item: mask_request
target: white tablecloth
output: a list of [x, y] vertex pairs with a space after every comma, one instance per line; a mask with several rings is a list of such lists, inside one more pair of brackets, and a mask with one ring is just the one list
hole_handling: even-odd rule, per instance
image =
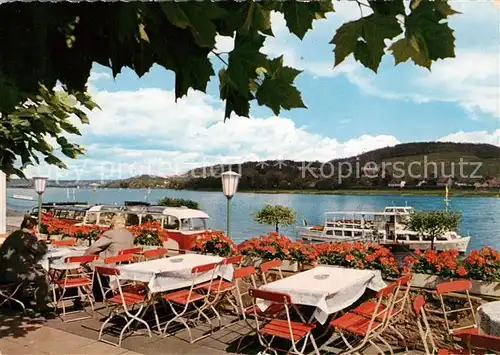
[[500, 301], [494, 301], [496, 302], [491, 302], [481, 305], [477, 310], [477, 322], [479, 329], [479, 333], [495, 336], [500, 336]]
[[[66, 257], [75, 256], [83, 256], [87, 247], [68, 247], [54, 248], [50, 247], [47, 253], [42, 259], [39, 263], [45, 270], [49, 270], [49, 266], [52, 269], [62, 270], [66, 270], [67, 265], [64, 261]], [[75, 265], [68, 265], [72, 268], [78, 268], [80, 264], [76, 263]]]
[[[364, 293], [367, 288], [377, 291], [386, 286], [385, 282], [382, 279], [380, 271], [376, 270], [362, 270], [352, 269], [330, 266], [318, 266], [313, 269], [261, 286], [260, 289], [276, 292], [283, 293], [290, 295], [292, 303], [302, 305], [316, 307], [314, 316], [321, 324], [325, 323], [329, 315], [344, 309], [350, 306], [358, 300]], [[263, 311], [269, 305], [261, 300], [258, 304]]]
[[[193, 276], [191, 272], [192, 268], [198, 266], [211, 263], [217, 263], [223, 260], [221, 257], [195, 254], [186, 254], [184, 255], [176, 256], [135, 263], [127, 265], [121, 265], [117, 267], [120, 271], [119, 279], [124, 280], [137, 281], [147, 283], [151, 293], [162, 292], [191, 286]], [[218, 269], [215, 276], [231, 280], [233, 275], [233, 269], [232, 265], [226, 265]], [[209, 281], [213, 272], [212, 270], [201, 274], [196, 278], [196, 283]]]

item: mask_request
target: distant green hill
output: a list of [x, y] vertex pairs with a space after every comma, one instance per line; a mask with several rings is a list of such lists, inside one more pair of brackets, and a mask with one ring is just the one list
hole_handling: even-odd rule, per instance
[[[239, 183], [239, 190], [316, 190], [325, 191], [339, 189], [374, 188], [387, 188], [389, 184], [397, 184], [404, 180], [407, 188], [416, 187], [429, 189], [438, 187], [443, 180], [442, 176], [452, 176], [455, 183], [463, 185], [472, 185], [479, 182], [483, 183], [494, 178], [500, 178], [500, 147], [488, 144], [433, 142], [422, 142], [418, 143], [407, 143], [366, 152], [357, 156], [333, 160], [328, 162], [300, 162], [288, 160], [281, 161], [273, 160], [261, 162], [246, 162], [240, 165], [232, 164], [232, 170], [239, 172], [242, 176]], [[220, 172], [230, 169], [228, 165], [215, 165], [193, 169], [180, 176], [166, 178], [146, 175], [111, 182], [106, 186], [126, 188], [161, 187], [183, 189], [221, 189]]]

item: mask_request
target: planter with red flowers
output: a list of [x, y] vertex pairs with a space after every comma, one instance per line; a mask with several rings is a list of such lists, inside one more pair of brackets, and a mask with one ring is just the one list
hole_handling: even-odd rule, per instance
[[163, 229], [158, 221], [154, 221], [150, 222], [146, 222], [140, 225], [136, 225], [126, 228], [135, 236], [134, 244], [143, 247], [144, 250], [153, 249], [163, 246], [163, 243], [168, 240], [168, 233]]
[[237, 253], [237, 248], [233, 241], [231, 240], [220, 231], [210, 231], [212, 232], [207, 232], [202, 235], [198, 236], [195, 242], [195, 246], [191, 250], [202, 254], [207, 254], [214, 255], [222, 257], [226, 257], [234, 255]]
[[315, 263], [315, 252], [313, 246], [308, 246], [300, 242], [293, 242], [288, 238], [275, 232], [271, 232], [266, 236], [255, 237], [242, 243], [238, 247], [239, 252], [244, 256], [243, 264], [258, 267], [262, 262], [277, 259], [282, 260], [281, 270], [286, 271], [295, 272], [299, 271], [300, 263], [309, 264]]
[[438, 283], [460, 279], [470, 279], [472, 283], [472, 288], [471, 293], [480, 295], [500, 297], [500, 253], [492, 248], [487, 247], [479, 250], [474, 250], [465, 258], [460, 258], [458, 250], [449, 250], [440, 252], [435, 250], [415, 251], [413, 255], [405, 258], [405, 267], [406, 271], [411, 271], [412, 275], [412, 286], [424, 288], [434, 289]]
[[317, 258], [319, 264], [340, 266], [350, 268], [380, 270], [383, 277], [399, 276], [399, 268], [397, 262], [389, 249], [377, 244], [371, 244], [358, 242], [356, 243], [343, 242], [341, 243], [327, 243], [316, 246]]

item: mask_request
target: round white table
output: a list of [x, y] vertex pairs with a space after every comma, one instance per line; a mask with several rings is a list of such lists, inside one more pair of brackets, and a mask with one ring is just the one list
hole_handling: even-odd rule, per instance
[[477, 320], [480, 333], [495, 336], [500, 336], [500, 301], [495, 301], [484, 304], [479, 307], [477, 311]]

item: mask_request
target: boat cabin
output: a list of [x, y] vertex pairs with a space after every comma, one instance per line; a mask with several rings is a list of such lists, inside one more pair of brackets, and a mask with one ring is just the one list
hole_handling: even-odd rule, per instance
[[169, 238], [173, 239], [179, 244], [179, 248], [189, 250], [194, 246], [194, 242], [197, 236], [201, 235], [207, 231], [207, 222], [210, 217], [205, 212], [184, 207], [149, 206], [144, 210], [142, 218], [145, 220], [149, 220], [153, 219], [159, 221], [164, 229], [168, 232]]

